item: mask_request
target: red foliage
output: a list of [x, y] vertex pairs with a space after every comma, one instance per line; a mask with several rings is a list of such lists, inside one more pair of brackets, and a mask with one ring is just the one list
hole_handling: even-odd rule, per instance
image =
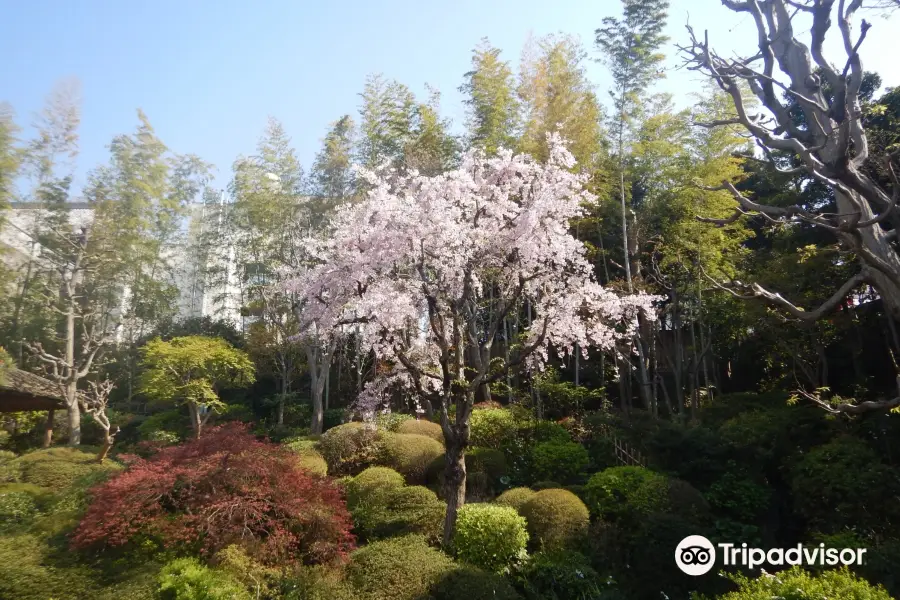
[[260, 561], [271, 563], [297, 560], [306, 563], [320, 563], [342, 558], [354, 547], [351, 518], [338, 488], [330, 480], [309, 474], [298, 467], [295, 455], [282, 447], [255, 439], [243, 424], [231, 423], [207, 431], [202, 438], [162, 449], [147, 460], [136, 458], [125, 472], [93, 489], [93, 502], [72, 536], [74, 547], [121, 546], [139, 537], [149, 536], [169, 547], [189, 547], [208, 555], [237, 542]]

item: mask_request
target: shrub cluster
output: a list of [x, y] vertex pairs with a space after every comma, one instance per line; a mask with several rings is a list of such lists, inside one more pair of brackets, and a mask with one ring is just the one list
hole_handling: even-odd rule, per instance
[[442, 444], [444, 443], [444, 437], [442, 429], [440, 425], [426, 420], [420, 420], [406, 419], [396, 429], [396, 433], [423, 435], [434, 439]]
[[386, 467], [371, 467], [346, 483], [348, 504], [354, 521], [354, 529], [360, 538], [366, 541], [413, 533], [422, 535], [429, 543], [437, 544], [442, 535], [446, 505], [438, 499], [434, 492], [422, 486], [405, 486], [402, 475]]
[[578, 552], [561, 550], [550, 552], [540, 552], [523, 561], [514, 572], [514, 578], [517, 584], [524, 592], [526, 597], [538, 599], [549, 598], [583, 599], [603, 597], [602, 594], [609, 586], [592, 567], [588, 559]]
[[342, 557], [353, 548], [350, 516], [336, 486], [327, 480], [310, 474], [300, 468], [293, 453], [283, 447], [256, 440], [242, 424], [232, 423], [209, 430], [202, 438], [162, 450], [148, 460], [136, 459], [125, 473], [97, 487], [93, 492], [93, 500], [73, 536], [76, 547], [124, 545], [140, 536], [151, 536], [168, 547], [185, 547], [210, 555], [232, 544], [239, 544], [263, 563], [290, 561], [323, 562]]
[[577, 481], [582, 472], [588, 467], [590, 460], [588, 452], [581, 444], [570, 441], [554, 441], [537, 443], [531, 451], [531, 468], [533, 477], [538, 480], [554, 479], [565, 484]]
[[434, 600], [521, 600], [521, 597], [506, 579], [496, 574], [472, 567], [464, 566], [453, 570], [446, 574], [432, 589], [430, 598]]
[[[774, 598], [782, 598], [786, 600], [799, 600], [823, 598], [849, 600], [890, 600], [891, 596], [880, 586], [874, 586], [850, 573], [846, 568], [826, 571], [818, 575], [814, 575], [796, 566], [775, 575], [764, 574], [752, 580], [742, 575], [733, 575], [732, 580], [739, 586], [739, 590], [719, 596], [719, 600], [770, 600]], [[699, 595], [696, 600], [710, 600]]]
[[455, 568], [454, 562], [440, 551], [429, 546], [423, 536], [409, 535], [371, 543], [354, 552], [346, 569], [347, 579], [359, 600], [420, 600], [428, 597], [430, 590]]
[[465, 562], [499, 574], [506, 571], [515, 560], [524, 554], [528, 540], [525, 519], [512, 507], [493, 504], [476, 504], [465, 504], [459, 509], [453, 543], [457, 557]]
[[212, 569], [202, 564], [194, 558], [180, 558], [172, 561], [164, 566], [159, 575], [159, 597], [163, 600], [251, 600], [251, 596], [245, 587], [226, 573]]
[[521, 507], [537, 493], [530, 488], [524, 487], [516, 487], [508, 490], [502, 493], [495, 501], [496, 503], [509, 506], [521, 512]]

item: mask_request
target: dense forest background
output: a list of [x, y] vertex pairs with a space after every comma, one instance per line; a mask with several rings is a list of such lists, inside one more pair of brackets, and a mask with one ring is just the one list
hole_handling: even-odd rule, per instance
[[[7, 524], [0, 555], [0, 597], [64, 598], [69, 580], [90, 590], [159, 591], [165, 597], [418, 598], [467, 596], [549, 598], [686, 598], [692, 592], [737, 600], [771, 597], [779, 584], [856, 599], [900, 594], [893, 566], [900, 556], [900, 450], [894, 409], [900, 405], [898, 303], [864, 238], [874, 228], [889, 262], [896, 259], [900, 89], [882, 88], [880, 74], [863, 71], [864, 37], [852, 39], [832, 81], [825, 66], [810, 64], [830, 119], [852, 92], [856, 97], [848, 131], [864, 131], [833, 164], [812, 168], [812, 101], [793, 87], [718, 57], [696, 37], [676, 48], [663, 34], [668, 4], [661, 0], [625, 0], [622, 16], [599, 23], [592, 48], [564, 33], [531, 41], [516, 62], [486, 39], [472, 51], [471, 70], [460, 77], [468, 116], [461, 136], [441, 113], [439, 92], [417, 98], [404, 83], [374, 74], [363, 84], [358, 115], [337, 115], [312, 165], [302, 167], [282, 126], [272, 117], [256, 148], [235, 159], [227, 189], [215, 189], [203, 157], [172, 153], [139, 110], [137, 128], [110, 141], [108, 163], [95, 168], [78, 198], [71, 191], [80, 117], [76, 89], [62, 84], [50, 94], [34, 135], [25, 138], [11, 107], [0, 109], [0, 220], [25, 203], [43, 208], [21, 234], [37, 252], [0, 263], [0, 341], [6, 366], [42, 373], [59, 385], [69, 411], [2, 413]], [[297, 240], [334, 236], [336, 214], [365, 202], [374, 185], [360, 168], [394, 181], [412, 173], [435, 178], [460, 167], [469, 152], [494, 158], [509, 150], [550, 162], [550, 133], [560, 133], [593, 199], [569, 225], [604, 289], [657, 296], [654, 315], [641, 316], [636, 332], [605, 350], [552, 348], [544, 371], [510, 361], [537, 314], [527, 297], [503, 318], [489, 358], [510, 364], [503, 376], [472, 391], [465, 506], [486, 505], [517, 489], [523, 498], [505, 502], [526, 517], [531, 557], [491, 567], [461, 536], [472, 519], [494, 519], [461, 510], [455, 539], [434, 523], [434, 504], [446, 501], [442, 471], [448, 431], [406, 423], [428, 421], [417, 394], [374, 384], [389, 365], [350, 323], [328, 342], [306, 335], [303, 307], [288, 285], [315, 254]], [[293, 550], [270, 547], [274, 523], [236, 558], [221, 554], [239, 535], [204, 529], [208, 548], [172, 551], [162, 540], [193, 535], [155, 525], [112, 554], [89, 554], [122, 533], [91, 529], [139, 511], [124, 485], [151, 486], [140, 469], [189, 470], [185, 464], [243, 450], [290, 462], [292, 451], [342, 482], [347, 523], [291, 530]], [[780, 581], [685, 577], [672, 563], [671, 552], [682, 537], [702, 533], [715, 540], [779, 547], [806, 544], [868, 548], [868, 562], [850, 574], [792, 571]], [[689, 66], [712, 75], [687, 110], [675, 110], [672, 96], [654, 93], [666, 52], [679, 52]], [[845, 222], [841, 160], [887, 199], [873, 223]], [[377, 496], [367, 478], [386, 477], [387, 466], [403, 475], [398, 489], [432, 488], [428, 501]], [[583, 532], [562, 508], [540, 508], [530, 494], [562, 490], [585, 508]], [[782, 6], [819, 24], [835, 2], [751, 2], [734, 5]], [[180, 596], [171, 574], [190, 571], [219, 596]], [[373, 418], [356, 401], [378, 392], [380, 434], [367, 435], [351, 423]], [[607, 93], [586, 78], [585, 64], [594, 59], [608, 67], [615, 85]], [[422, 566], [439, 586], [427, 591], [394, 576]], [[435, 546], [496, 575], [454, 572]], [[321, 566], [352, 551], [351, 529], [359, 546], [340, 576]], [[121, 465], [129, 468], [91, 499], [87, 490]], [[73, 221], [73, 201], [93, 209], [90, 227]], [[771, 136], [806, 141], [802, 153], [779, 148]], [[836, 17], [840, 25], [860, 7], [841, 4]], [[400, 440], [404, 434], [439, 439], [438, 452], [422, 440]], [[304, 480], [283, 493], [302, 497], [311, 489]], [[29, 479], [33, 463], [59, 475]], [[490, 322], [494, 297], [481, 305], [480, 322]], [[95, 468], [91, 447], [112, 458]], [[177, 506], [181, 496], [169, 490], [155, 492]], [[318, 491], [322, 506], [344, 502]], [[190, 480], [197, 489], [213, 469]], [[579, 529], [561, 540], [550, 533]], [[66, 441], [89, 450], [63, 450]], [[749, 19], [741, 35], [756, 34]]]

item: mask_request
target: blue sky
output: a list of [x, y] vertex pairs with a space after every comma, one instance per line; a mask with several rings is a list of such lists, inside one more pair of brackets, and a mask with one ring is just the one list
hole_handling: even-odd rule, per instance
[[[145, 110], [160, 137], [174, 152], [197, 154], [218, 167], [217, 185], [225, 185], [234, 158], [253, 151], [269, 114], [283, 122], [305, 167], [309, 166], [329, 123], [347, 112], [356, 115], [365, 75], [379, 71], [406, 84], [423, 97], [426, 82], [442, 91], [442, 111], [460, 127], [465, 116], [457, 88], [469, 66], [471, 49], [486, 35], [516, 65], [527, 36], [561, 32], [579, 35], [594, 59], [593, 33], [605, 16], [620, 13], [620, 2], [613, 0], [460, 0], [452, 2], [389, 0], [315, 2], [291, 0], [221, 1], [181, 0], [127, 1], [0, 0], [0, 55], [4, 56], [0, 73], [0, 100], [11, 103], [21, 124], [27, 124], [57, 80], [73, 76], [81, 81], [83, 109], [76, 187], [82, 185], [86, 171], [107, 159], [106, 146], [114, 135], [134, 130], [137, 107]], [[755, 36], [749, 19], [722, 8], [718, 0], [672, 0], [669, 30], [674, 42], [685, 40], [684, 25], [688, 19], [697, 30], [709, 29], [712, 42], [722, 50], [751, 47]], [[880, 72], [888, 85], [900, 85], [900, 71], [894, 37], [900, 29], [900, 15], [886, 21], [876, 19], [862, 52], [866, 68]], [[686, 105], [698, 84], [696, 75], [673, 70], [661, 88], [674, 94], [679, 104]], [[605, 102], [609, 80], [602, 65], [590, 63], [587, 70]], [[675, 49], [669, 48], [670, 65], [676, 65]]]

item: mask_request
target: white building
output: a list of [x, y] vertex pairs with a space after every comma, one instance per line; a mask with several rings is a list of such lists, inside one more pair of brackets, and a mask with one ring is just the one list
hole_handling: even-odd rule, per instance
[[[173, 267], [173, 283], [179, 291], [176, 312], [179, 318], [208, 316], [229, 321], [239, 327], [242, 321], [240, 313], [241, 296], [235, 263], [235, 252], [225, 232], [223, 216], [226, 207], [224, 192], [218, 205], [194, 203], [189, 208], [181, 243], [164, 248], [163, 258]], [[0, 259], [16, 272], [37, 264], [52, 260], [49, 250], [38, 242], [38, 224], [43, 221], [47, 211], [39, 203], [14, 203], [6, 215], [6, 220], [0, 228], [0, 245], [3, 249]], [[93, 209], [85, 202], [68, 202], [69, 222], [74, 230], [93, 221]], [[125, 310], [131, 297], [130, 290], [124, 289], [121, 310]], [[211, 252], [200, 252], [204, 241], [214, 241]]]

